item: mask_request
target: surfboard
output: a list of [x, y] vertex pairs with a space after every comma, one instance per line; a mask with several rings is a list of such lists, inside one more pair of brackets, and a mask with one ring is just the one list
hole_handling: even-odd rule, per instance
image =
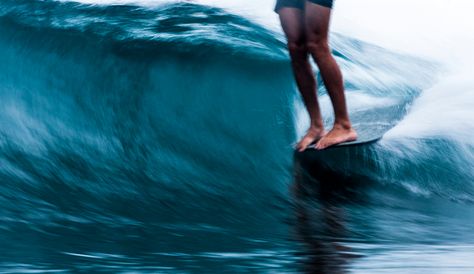
[[[358, 136], [358, 140], [343, 143], [329, 147], [326, 149], [335, 148], [339, 148], [371, 145], [382, 139], [385, 134], [397, 124], [406, 113], [406, 101], [401, 101], [390, 104], [363, 108], [351, 112], [350, 116], [353, 126], [357, 132]], [[324, 124], [331, 127], [334, 121], [331, 117], [324, 121]], [[313, 145], [308, 148], [311, 150], [316, 150]], [[326, 128], [327, 132], [331, 128]]]
[[[393, 121], [389, 122], [384, 120], [378, 121], [373, 118], [371, 119], [365, 119], [365, 121], [361, 121], [354, 123], [353, 122], [353, 126], [357, 132], [358, 136], [358, 139], [354, 141], [348, 142], [343, 143], [329, 147], [326, 149], [335, 148], [345, 147], [352, 146], [357, 146], [373, 144], [383, 138], [384, 134], [388, 131], [393, 127], [395, 123]], [[311, 149], [315, 149], [315, 144], [308, 147]]]

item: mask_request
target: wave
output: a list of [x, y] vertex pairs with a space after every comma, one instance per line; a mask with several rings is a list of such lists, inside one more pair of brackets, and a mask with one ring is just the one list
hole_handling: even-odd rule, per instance
[[[52, 1], [5, 0], [0, 5], [0, 93], [2, 97], [0, 119], [0, 158], [1, 202], [0, 217], [32, 221], [74, 220], [79, 222], [115, 220], [119, 218], [130, 221], [158, 220], [163, 222], [180, 219], [218, 221], [248, 218], [262, 220], [262, 215], [272, 219], [286, 199], [287, 186], [291, 179], [292, 142], [304, 124], [299, 98], [294, 86], [283, 37], [245, 19], [217, 8], [189, 3], [170, 3], [148, 8], [130, 5], [102, 6]], [[424, 60], [389, 52], [381, 48], [335, 34], [332, 41], [333, 50], [344, 71], [353, 116], [360, 121], [367, 119], [367, 109], [375, 109], [377, 113], [390, 113], [387, 117], [392, 124], [404, 117], [414, 99], [432, 82], [435, 66]], [[324, 86], [319, 85], [328, 118], [330, 114]]]
[[[2, 65], [0, 76], [3, 112], [1, 116], [1, 176], [5, 182], [2, 200], [23, 199], [21, 219], [30, 219], [27, 215], [65, 218], [69, 216], [92, 218], [99, 216], [115, 216], [151, 218], [176, 218], [198, 208], [212, 210], [222, 202], [230, 208], [252, 208], [259, 199], [255, 198], [260, 192], [272, 196], [282, 192], [283, 183], [289, 176], [287, 168], [291, 160], [284, 156], [294, 135], [290, 121], [292, 116], [288, 101], [291, 85], [283, 44], [268, 32], [244, 19], [227, 14], [218, 9], [188, 4], [163, 5], [155, 9], [144, 9], [132, 6], [102, 7], [44, 1], [2, 2], [1, 26], [3, 31], [0, 41]], [[153, 37], [137, 31], [153, 24], [155, 28]], [[10, 216], [14, 209], [5, 206], [3, 216]]]

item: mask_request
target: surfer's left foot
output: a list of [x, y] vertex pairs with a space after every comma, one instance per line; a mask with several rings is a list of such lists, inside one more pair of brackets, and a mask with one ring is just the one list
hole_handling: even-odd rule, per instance
[[349, 125], [350, 126], [346, 126], [339, 124], [335, 124], [332, 130], [330, 131], [318, 141], [315, 147], [317, 149], [321, 150], [329, 147], [335, 145], [346, 142], [355, 141], [357, 138], [357, 134], [355, 130]]
[[307, 147], [321, 139], [323, 135], [324, 137], [325, 132], [323, 126], [311, 126], [308, 130], [306, 134], [299, 142], [296, 146], [296, 150], [300, 152], [303, 152]]

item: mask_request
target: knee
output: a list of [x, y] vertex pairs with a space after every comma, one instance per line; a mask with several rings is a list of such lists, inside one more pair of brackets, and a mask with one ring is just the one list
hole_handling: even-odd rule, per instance
[[292, 60], [297, 61], [301, 59], [306, 57], [308, 53], [307, 47], [306, 43], [302, 40], [298, 40], [300, 41], [288, 41], [288, 50], [292, 59]]
[[328, 54], [330, 54], [330, 50], [327, 39], [321, 38], [316, 38], [309, 40], [306, 44], [306, 46], [308, 50], [313, 56], [313, 57], [317, 59], [324, 56]]
[[294, 65], [297, 65], [301, 64], [302, 65], [306, 63], [308, 59], [308, 49], [305, 42], [303, 41], [289, 41], [288, 44], [288, 51], [290, 54], [291, 60]]

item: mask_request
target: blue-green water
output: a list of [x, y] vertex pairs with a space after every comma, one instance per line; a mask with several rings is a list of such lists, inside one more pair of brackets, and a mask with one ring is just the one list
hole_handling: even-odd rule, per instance
[[[338, 179], [323, 184], [315, 179], [318, 173], [308, 160], [294, 162], [292, 147], [298, 132], [301, 110], [282, 36], [221, 9], [187, 3], [169, 3], [150, 8], [128, 5], [100, 6], [52, 1], [3, 0], [0, 4], [0, 240], [0, 272], [37, 272], [266, 273], [419, 273], [472, 273], [474, 269], [473, 149], [471, 145], [441, 134], [425, 138], [385, 138], [375, 145], [352, 152], [335, 152], [325, 161], [328, 168], [358, 179], [355, 183]], [[394, 53], [335, 33], [332, 42], [334, 53], [344, 72], [351, 114], [357, 125], [377, 121], [392, 126], [405, 118], [413, 102], [436, 81], [438, 66], [429, 61]], [[321, 86], [322, 103], [330, 116], [327, 99]]]

